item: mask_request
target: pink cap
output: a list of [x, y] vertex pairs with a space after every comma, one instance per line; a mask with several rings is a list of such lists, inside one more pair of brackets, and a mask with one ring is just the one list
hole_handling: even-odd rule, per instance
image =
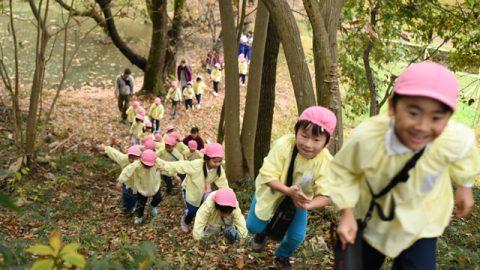
[[135, 109], [136, 109], [140, 106], [140, 102], [139, 101], [135, 101], [132, 103], [132, 107]]
[[144, 115], [140, 113], [137, 113], [136, 118], [136, 119], [143, 120], [144, 120]]
[[154, 103], [158, 105], [161, 104], [161, 98], [157, 97], [156, 99], [155, 97]]
[[175, 137], [175, 138], [177, 141], [180, 140], [180, 134], [177, 132], [175, 131], [170, 134], [171, 137]]
[[145, 126], [151, 128], [152, 128], [152, 122], [151, 121], [147, 119], [145, 122]]
[[177, 81], [172, 81], [171, 83], [170, 81], [170, 86], [173, 87], [177, 87]]
[[166, 130], [169, 131], [173, 130], [174, 128], [175, 127], [171, 124], [169, 124], [168, 126], [167, 124]]
[[143, 151], [141, 155], [141, 161], [144, 165], [149, 166], [153, 166], [157, 157], [156, 153], [152, 150], [148, 149], [144, 151]]
[[456, 110], [459, 87], [455, 74], [445, 67], [437, 63], [431, 62], [420, 62], [410, 66], [404, 71], [403, 71], [395, 81], [394, 92], [401, 95], [412, 96], [418, 96], [427, 97], [436, 100], [445, 104], [454, 110]]
[[146, 111], [145, 110], [143, 107], [139, 107], [139, 112], [138, 113], [142, 115], [145, 115]]
[[188, 81], [187, 84], [188, 85], [192, 85], [192, 81]]
[[134, 145], [130, 147], [129, 146], [127, 153], [128, 155], [132, 155], [135, 156], [140, 157], [142, 153], [138, 145]]
[[221, 68], [221, 67], [220, 63], [215, 63], [214, 67], [215, 66], [217, 68]]
[[154, 136], [154, 140], [157, 141], [161, 141], [162, 139], [162, 135], [160, 133], [156, 133]]
[[202, 153], [211, 158], [215, 158], [218, 157], [223, 158], [224, 154], [223, 149], [221, 144], [214, 142], [210, 143], [205, 147], [205, 148], [201, 150]]
[[216, 191], [214, 196], [213, 198], [216, 203], [222, 206], [238, 207], [237, 206], [237, 201], [236, 196], [233, 190], [229, 188], [221, 188]]
[[144, 143], [145, 149], [145, 150], [149, 149], [155, 151], [155, 142], [152, 140], [148, 140]]
[[173, 136], [169, 136], [165, 141], [165, 143], [166, 145], [175, 146], [177, 142], [176, 138]]
[[142, 140], [142, 144], [144, 144], [148, 141], [151, 141], [152, 140], [151, 136], [144, 136]]
[[198, 149], [198, 145], [196, 141], [194, 140], [190, 140], [188, 143], [188, 145], [189, 149], [193, 150], [197, 150]]
[[303, 111], [298, 120], [304, 120], [309, 121], [321, 127], [326, 131], [332, 136], [334, 132], [336, 125], [336, 118], [335, 114], [331, 111], [321, 106], [311, 106]]
[[245, 59], [245, 55], [242, 53], [240, 54], [239, 54], [238, 58], [242, 60], [243, 59]]

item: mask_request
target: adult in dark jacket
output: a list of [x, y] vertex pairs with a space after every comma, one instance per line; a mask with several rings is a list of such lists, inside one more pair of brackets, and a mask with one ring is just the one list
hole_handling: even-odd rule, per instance
[[178, 80], [180, 83], [182, 91], [186, 86], [188, 84], [186, 83], [192, 80], [192, 71], [191, 67], [187, 64], [185, 59], [182, 59], [179, 66], [177, 68], [177, 74]]
[[196, 141], [197, 143], [198, 148], [196, 149], [200, 150], [204, 148], [204, 144], [203, 140], [199, 135], [199, 129], [198, 127], [194, 127], [190, 130], [190, 134], [183, 139], [183, 143], [188, 146], [188, 142], [192, 140]]

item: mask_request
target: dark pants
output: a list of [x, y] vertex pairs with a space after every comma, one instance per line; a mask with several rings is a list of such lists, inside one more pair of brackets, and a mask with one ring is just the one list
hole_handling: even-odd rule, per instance
[[136, 195], [133, 194], [131, 189], [130, 188], [126, 188], [125, 184], [122, 184], [122, 198], [125, 211], [125, 212], [130, 213], [135, 207], [137, 200]]
[[173, 177], [167, 176], [162, 175], [162, 177], [163, 179], [166, 184], [166, 192], [168, 195], [172, 195], [173, 193]]
[[219, 89], [219, 82], [215, 82], [214, 80], [213, 84], [213, 88], [215, 93], [218, 93]]
[[[149, 197], [144, 196], [139, 193], [136, 194], [137, 202], [137, 207], [135, 211], [137, 217], [143, 217], [144, 213], [144, 209], [146, 205], [148, 198]], [[160, 189], [159, 189], [155, 195], [154, 194], [152, 198], [151, 205], [153, 207], [157, 207], [160, 202], [162, 201], [162, 197]]]
[[202, 94], [197, 94], [196, 96], [197, 104], [201, 104], [201, 102]]
[[245, 84], [246, 78], [246, 74], [240, 74], [239, 77], [241, 80], [242, 84]]
[[130, 95], [125, 95], [119, 94], [118, 99], [118, 107], [121, 113], [121, 116], [122, 120], [126, 120], [127, 119], [127, 115], [126, 112], [128, 108], [129, 104]]
[[187, 111], [189, 108], [193, 108], [193, 100], [191, 99], [186, 99], [185, 101], [185, 105]]
[[160, 120], [155, 119], [151, 118], [151, 121], [153, 126], [153, 130], [154, 134], [155, 132], [159, 132], [160, 130]]
[[172, 101], [172, 111], [173, 111], [172, 115], [174, 118], [177, 114], [177, 106], [179, 101]]
[[[394, 259], [392, 269], [395, 270], [436, 270], [435, 260], [436, 262], [436, 244], [437, 238], [424, 238], [418, 240], [410, 247], [405, 250]], [[363, 249], [362, 251], [363, 255], [364, 269], [373, 270], [380, 269], [383, 264], [386, 256], [384, 255], [372, 247], [365, 241], [363, 241]]]

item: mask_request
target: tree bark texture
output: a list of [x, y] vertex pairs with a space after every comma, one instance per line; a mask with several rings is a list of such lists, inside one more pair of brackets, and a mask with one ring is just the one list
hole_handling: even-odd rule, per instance
[[[374, 116], [374, 115], [378, 114], [378, 107], [379, 109], [377, 98], [376, 86], [374, 81], [372, 69], [370, 63], [370, 54], [375, 44], [375, 40], [374, 37], [369, 37], [369, 39], [363, 53], [363, 62], [365, 70], [365, 75], [369, 90], [370, 94], [370, 116]], [[372, 7], [370, 14], [370, 24], [374, 32], [377, 21], [376, 17], [378, 9], [378, 5], [377, 4]]]
[[255, 140], [258, 116], [260, 92], [259, 90], [261, 85], [263, 61], [267, 32], [269, 21], [269, 16], [268, 11], [261, 1], [259, 3], [257, 9], [252, 50], [252, 59], [250, 65], [249, 77], [248, 82], [245, 109], [242, 127], [241, 140], [244, 159], [248, 174], [250, 178], [254, 179], [254, 160]]
[[238, 68], [237, 49], [236, 34], [234, 20], [233, 9], [231, 0], [219, 0], [219, 4], [223, 33], [222, 38], [224, 50], [225, 66], [225, 144], [226, 172], [227, 176], [230, 181], [238, 181], [244, 177], [243, 170], [243, 160], [240, 142], [240, 100], [238, 76], [239, 72]]
[[165, 61], [167, 41], [167, 23], [168, 19], [167, 12], [167, 0], [152, 0], [150, 1], [146, 1], [152, 22], [152, 32], [150, 48], [148, 56], [147, 64], [145, 69], [144, 82], [142, 89], [147, 93], [159, 94], [164, 85], [163, 74], [163, 69]]
[[314, 61], [316, 76], [316, 83], [317, 101], [319, 105], [329, 108], [334, 112], [337, 118], [337, 126], [334, 136], [334, 142], [329, 149], [333, 153], [339, 151], [343, 142], [343, 125], [341, 101], [338, 79], [337, 48], [336, 34], [338, 29], [340, 13], [344, 0], [328, 0], [320, 2], [313, 0], [303, 0], [304, 6], [312, 26], [313, 32], [313, 45]]
[[265, 47], [263, 61], [261, 84], [259, 90], [260, 94], [259, 101], [258, 117], [255, 140], [254, 165], [254, 175], [257, 176], [260, 169], [263, 164], [263, 160], [267, 156], [270, 149], [271, 133], [272, 129], [275, 100], [275, 86], [276, 82], [277, 60], [279, 52], [280, 43], [280, 39], [272, 19], [270, 17], [269, 21]]
[[315, 99], [310, 71], [309, 71], [300, 37], [300, 33], [295, 19], [289, 5], [286, 0], [262, 0], [269, 12], [271, 17], [275, 24], [279, 35], [281, 39], [295, 94], [298, 112], [299, 114], [305, 109], [316, 104]]
[[177, 53], [178, 49], [182, 42], [181, 37], [185, 15], [186, 8], [185, 4], [187, 0], [174, 0], [174, 15], [171, 28], [168, 30], [167, 34], [169, 39], [166, 51], [165, 61], [163, 73], [163, 79], [165, 80], [169, 77], [176, 77], [176, 71]]

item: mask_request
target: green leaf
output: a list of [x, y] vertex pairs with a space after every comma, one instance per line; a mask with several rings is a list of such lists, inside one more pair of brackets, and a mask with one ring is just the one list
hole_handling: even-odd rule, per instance
[[9, 197], [2, 193], [0, 193], [0, 206], [4, 207], [8, 209], [14, 210], [18, 210], [18, 208], [15, 204]]
[[37, 244], [28, 248], [26, 251], [27, 252], [37, 255], [42, 255], [40, 256], [48, 255], [52, 255], [54, 254], [54, 250], [49, 246], [38, 244]]
[[85, 261], [84, 257], [80, 254], [76, 253], [72, 253], [62, 256], [62, 258], [63, 260], [68, 263], [72, 265], [74, 265], [80, 268], [82, 268], [84, 267], [86, 262]]
[[72, 253], [76, 252], [76, 251], [80, 246], [80, 244], [78, 243], [71, 243], [63, 247], [60, 253], [61, 257], [62, 256]]
[[43, 259], [45, 260], [40, 260], [35, 262], [30, 270], [50, 270], [52, 269], [54, 265], [54, 261], [51, 259]]
[[61, 233], [57, 230], [56, 230], [51, 233], [49, 238], [50, 244], [54, 251], [54, 255], [57, 256], [61, 248], [62, 244], [61, 237]]

